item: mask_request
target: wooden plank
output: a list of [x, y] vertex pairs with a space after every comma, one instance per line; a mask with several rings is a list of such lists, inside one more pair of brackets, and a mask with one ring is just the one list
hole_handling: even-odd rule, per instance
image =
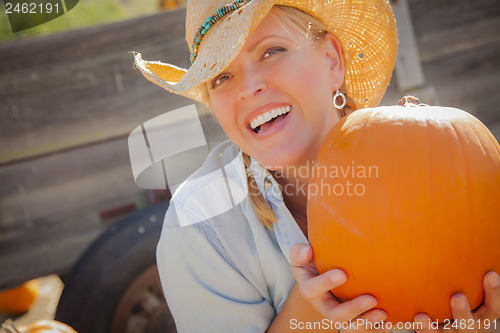
[[438, 1], [432, 0], [409, 0], [409, 5], [421, 60], [425, 63], [449, 57], [461, 52], [466, 52], [488, 46], [490, 44], [500, 42], [500, 0], [442, 0]]
[[40, 158], [0, 167], [0, 179], [2, 179], [2, 185], [0, 188], [0, 198], [3, 198], [21, 193], [27, 193], [66, 183], [76, 179], [83, 178], [123, 167], [129, 165], [127, 143], [127, 139], [119, 139], [77, 149], [46, 156]]
[[393, 9], [397, 23], [399, 46], [395, 66], [395, 73], [399, 90], [404, 91], [421, 87], [425, 84], [425, 80], [419, 55], [408, 4], [408, 0], [399, 0], [393, 4]]
[[[456, 107], [474, 114], [489, 128], [498, 140], [500, 140], [500, 95], [496, 92], [500, 91], [500, 66], [497, 65], [500, 58], [500, 42], [481, 49], [474, 50], [437, 61], [423, 64], [424, 74], [427, 79], [427, 87], [432, 87], [439, 100], [438, 105]], [[380, 105], [394, 105], [404, 95], [398, 88], [392, 81]], [[434, 103], [427, 101], [423, 96], [416, 94], [423, 102]]]
[[51, 274], [65, 274], [68, 270], [85, 249], [104, 229], [104, 224], [100, 228], [90, 227], [95, 223], [88, 223], [93, 219], [97, 219], [93, 212], [79, 212], [78, 214], [62, 215], [58, 219], [72, 221], [71, 228], [62, 223], [42, 228], [31, 227], [14, 233], [2, 234], [0, 238], [0, 280], [0, 290], [34, 278]]
[[[493, 126], [499, 120], [500, 110], [498, 106], [500, 103], [500, 96], [497, 92], [500, 90], [500, 68], [497, 63], [500, 58], [500, 42], [496, 45], [490, 45], [490, 47], [463, 54], [441, 61], [429, 63], [424, 66], [425, 75], [431, 83], [432, 82], [436, 89], [443, 105], [458, 107], [475, 114], [489, 126]], [[485, 107], [485, 105], [490, 105], [490, 107]]]
[[[9, 165], [0, 166], [0, 179], [2, 183], [0, 190], [0, 232], [15, 229], [24, 228], [28, 223], [43, 228], [46, 224], [51, 223], [53, 217], [62, 211], [72, 211], [86, 209], [93, 207], [97, 212], [114, 206], [133, 203], [133, 197], [145, 191], [135, 184], [130, 163], [127, 137], [54, 154]], [[207, 141], [211, 147], [225, 139], [225, 135], [213, 116], [205, 109], [199, 108], [200, 120]], [[195, 169], [202, 164], [186, 166], [181, 168]], [[179, 163], [178, 158], [175, 156], [169, 161]], [[170, 171], [173, 166], [167, 165]]]
[[[418, 48], [426, 81], [425, 91], [432, 92], [430, 100], [436, 100], [439, 105], [453, 106], [473, 113], [491, 129], [495, 136], [499, 139], [500, 113], [498, 106], [500, 102], [500, 97], [497, 92], [500, 88], [500, 68], [497, 63], [500, 58], [500, 2], [496, 0], [479, 0], [475, 1], [461, 0], [409, 0], [409, 6]], [[397, 87], [393, 78], [393, 83], [389, 88], [382, 104], [394, 104], [403, 94]], [[419, 91], [414, 92], [426, 102], [426, 96], [419, 95]]]
[[133, 203], [133, 195], [145, 192], [136, 185], [131, 177], [129, 164], [125, 164], [122, 168], [96, 174], [91, 177], [78, 178], [67, 182], [28, 192], [24, 192], [11, 196], [1, 198], [2, 209], [1, 216], [1, 227], [4, 232], [13, 229], [21, 229], [27, 226], [38, 226], [38, 224], [57, 224], [54, 220], [54, 216], [62, 212], [72, 212], [92, 206], [98, 216], [99, 211], [116, 206]]
[[145, 201], [144, 190], [135, 185], [129, 164], [127, 139], [120, 139], [86, 147], [0, 167], [0, 179], [3, 185], [0, 189], [0, 283], [0, 289], [36, 277], [54, 273], [66, 273], [85, 248], [108, 226], [111, 220], [105, 221], [99, 216], [101, 211], [127, 204], [140, 204]]
[[102, 222], [99, 218], [99, 212], [110, 208], [133, 203], [135, 199], [143, 195], [144, 189], [139, 188], [134, 182], [131, 170], [126, 139], [121, 139], [82, 149], [70, 151], [0, 168], [0, 178], [3, 184], [0, 197], [0, 243], [4, 240], [5, 234], [25, 230], [42, 230], [46, 228], [56, 226], [63, 229], [69, 229], [75, 226], [73, 220], [60, 219], [60, 216], [77, 215], [81, 212], [92, 210], [95, 217], [85, 222], [87, 228], [102, 228]]
[[[79, 58], [86, 58], [91, 61], [98, 57], [120, 50], [125, 51], [124, 57], [128, 57], [127, 52], [136, 48], [147, 47], [152, 50], [156, 49], [159, 56], [164, 49], [164, 44], [176, 43], [180, 40], [184, 43], [184, 29], [185, 9], [170, 11], [134, 19], [49, 35], [6, 42], [0, 44], [0, 51], [3, 57], [0, 66], [0, 74], [16, 71], [29, 71], [33, 68], [43, 67], [48, 64], [56, 64], [61, 62], [72, 63]], [[188, 60], [183, 57], [174, 59], [176, 63], [187, 65]]]
[[34, 38], [0, 44], [0, 52], [3, 57], [0, 68], [0, 117], [5, 120], [0, 123], [0, 165], [73, 147], [126, 136], [138, 124], [166, 111], [191, 104], [191, 100], [168, 93], [145, 80], [138, 70], [133, 70], [131, 50], [140, 50], [147, 59], [167, 59], [181, 66], [188, 66], [188, 52], [183, 33], [183, 11], [163, 13], [149, 17], [50, 36]]
[[127, 137], [131, 130], [145, 121], [169, 110], [194, 103], [190, 100], [170, 94], [146, 81], [138, 71], [133, 69], [131, 50], [142, 51], [146, 59], [167, 59], [180, 66], [188, 66], [188, 50], [183, 36], [185, 12], [181, 10], [148, 17], [49, 36], [33, 38], [0, 44], [2, 59], [0, 63], [0, 155], [0, 257], [0, 289], [39, 276], [67, 271], [85, 248], [110, 222], [100, 219], [100, 211], [144, 200], [144, 191], [134, 183], [128, 155]]
[[440, 30], [424, 35], [419, 36], [418, 41], [422, 61], [425, 62], [437, 61], [451, 57], [458, 53], [465, 52], [486, 47], [491, 44], [500, 42], [500, 16], [493, 18], [487, 19], [475, 22], [467, 22], [460, 26], [449, 30]]
[[432, 0], [409, 0], [410, 7], [415, 30], [418, 35], [430, 33], [437, 30], [442, 31], [451, 29], [462, 26], [470, 22], [474, 22], [491, 19], [500, 15], [500, 3], [496, 0], [442, 0], [438, 1]]

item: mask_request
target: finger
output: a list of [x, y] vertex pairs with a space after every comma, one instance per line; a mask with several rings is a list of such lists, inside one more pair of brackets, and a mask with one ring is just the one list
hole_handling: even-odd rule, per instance
[[292, 264], [292, 272], [295, 279], [300, 286], [303, 282], [314, 278], [318, 276], [318, 272], [312, 260], [313, 256], [313, 252], [311, 247], [307, 244], [294, 244], [290, 249], [290, 260]]
[[291, 265], [294, 266], [299, 266], [308, 264], [312, 262], [313, 252], [311, 246], [307, 244], [298, 243], [291, 246], [290, 251], [290, 255]]
[[462, 294], [456, 294], [452, 296], [450, 302], [451, 308], [454, 320], [455, 320], [455, 325], [459, 330], [464, 332], [469, 331], [475, 331], [474, 326], [475, 321], [473, 316], [471, 312], [470, 306], [468, 300], [466, 296]]
[[334, 269], [317, 276], [310, 277], [310, 272], [305, 271], [297, 272], [300, 280], [297, 280], [299, 284], [300, 291], [304, 298], [311, 300], [318, 298], [322, 296], [327, 292], [341, 285], [347, 281], [347, 276], [343, 271], [338, 269]]
[[386, 328], [387, 325], [381, 322], [387, 318], [387, 314], [384, 310], [380, 309], [375, 309], [364, 313], [356, 318], [352, 319], [349, 323], [346, 322], [341, 329], [341, 333], [358, 332], [390, 332], [390, 328]]
[[[386, 332], [390, 332], [391, 329], [382, 323], [381, 322], [387, 318], [387, 314], [384, 310], [380, 309], [373, 309], [357, 317], [355, 321], [364, 323], [365, 325], [364, 329], [367, 331]], [[363, 327], [357, 327], [358, 329], [362, 329]], [[366, 324], [370, 322], [372, 324]], [[375, 323], [381, 323], [378, 325]]]
[[433, 332], [435, 331], [432, 327], [431, 323], [431, 319], [427, 314], [423, 313], [417, 313], [419, 314], [415, 315], [414, 320], [417, 324], [418, 330], [418, 332], [423, 333]]
[[450, 301], [451, 309], [453, 314], [453, 318], [456, 320], [467, 320], [472, 319], [473, 321], [473, 318], [468, 300], [466, 296], [462, 294], [457, 294], [453, 295]]
[[347, 322], [354, 318], [355, 318], [370, 310], [376, 306], [377, 302], [376, 298], [370, 295], [363, 295], [355, 298], [355, 299], [341, 303], [334, 307], [326, 311], [327, 318], [337, 322]]
[[314, 264], [312, 261], [313, 253], [312, 249], [309, 245], [305, 244], [294, 244], [290, 250], [290, 256], [292, 268], [292, 272], [296, 280], [299, 285], [303, 282], [318, 276], [318, 273]]
[[296, 273], [300, 273], [303, 269], [309, 272], [308, 276], [313, 276], [318, 275], [315, 265], [313, 261], [313, 251], [310, 245], [297, 243], [292, 246], [290, 250], [290, 259], [293, 273], [297, 281], [299, 281], [297, 277]]
[[500, 279], [499, 275], [495, 272], [489, 272], [485, 275], [483, 283], [485, 294], [485, 299], [484, 312], [482, 315], [482, 319], [488, 319], [492, 320], [500, 318]]

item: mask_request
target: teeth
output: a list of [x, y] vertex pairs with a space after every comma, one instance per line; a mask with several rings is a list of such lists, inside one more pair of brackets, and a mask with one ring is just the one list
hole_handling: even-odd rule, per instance
[[275, 118], [283, 114], [288, 113], [291, 109], [291, 105], [286, 106], [274, 109], [263, 114], [264, 115], [260, 115], [255, 119], [250, 122], [250, 125], [253, 130], [254, 129], [259, 126], [260, 126], [274, 118]]

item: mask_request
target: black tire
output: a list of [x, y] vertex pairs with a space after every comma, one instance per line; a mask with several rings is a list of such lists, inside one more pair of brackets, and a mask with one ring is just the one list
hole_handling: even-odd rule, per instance
[[[112, 326], [117, 308], [125, 294], [130, 295], [130, 289], [137, 289], [137, 281], [144, 281], [143, 275], [150, 275], [144, 273], [151, 270], [156, 265], [155, 256], [156, 246], [160, 235], [163, 220], [168, 204], [162, 203], [134, 213], [122, 220], [111, 225], [84, 253], [77, 262], [65, 280], [65, 285], [58, 306], [55, 319], [68, 324], [80, 333], [107, 333], [114, 332]], [[159, 295], [157, 304], [161, 303], [161, 314], [156, 313], [154, 317], [157, 322], [161, 319], [162, 323], [148, 324], [148, 328], [143, 332], [160, 332], [165, 333], [176, 332], [174, 324], [165, 302], [158, 282], [152, 280], [151, 284], [156, 284], [155, 290]], [[154, 326], [159, 328], [150, 329]]]

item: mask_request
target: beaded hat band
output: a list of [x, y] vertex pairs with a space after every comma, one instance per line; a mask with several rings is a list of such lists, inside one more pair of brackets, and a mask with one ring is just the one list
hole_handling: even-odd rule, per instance
[[195, 34], [191, 48], [190, 62], [193, 63], [197, 56], [200, 43], [204, 36], [208, 31], [215, 23], [226, 15], [242, 7], [252, 0], [234, 0], [216, 11], [216, 13], [208, 18], [201, 26]]
[[186, 11], [186, 37], [191, 53], [191, 65], [189, 70], [159, 61], [143, 61], [141, 53], [135, 53], [135, 65], [147, 79], [169, 91], [209, 105], [210, 101], [205, 83], [223, 71], [239, 53], [249, 36], [274, 5], [283, 5], [297, 8], [317, 18], [325, 24], [340, 42], [343, 51], [346, 94], [356, 102], [356, 108], [371, 107], [377, 106], [383, 96], [391, 78], [397, 51], [397, 36], [395, 20], [388, 0], [232, 0], [188, 0]]

